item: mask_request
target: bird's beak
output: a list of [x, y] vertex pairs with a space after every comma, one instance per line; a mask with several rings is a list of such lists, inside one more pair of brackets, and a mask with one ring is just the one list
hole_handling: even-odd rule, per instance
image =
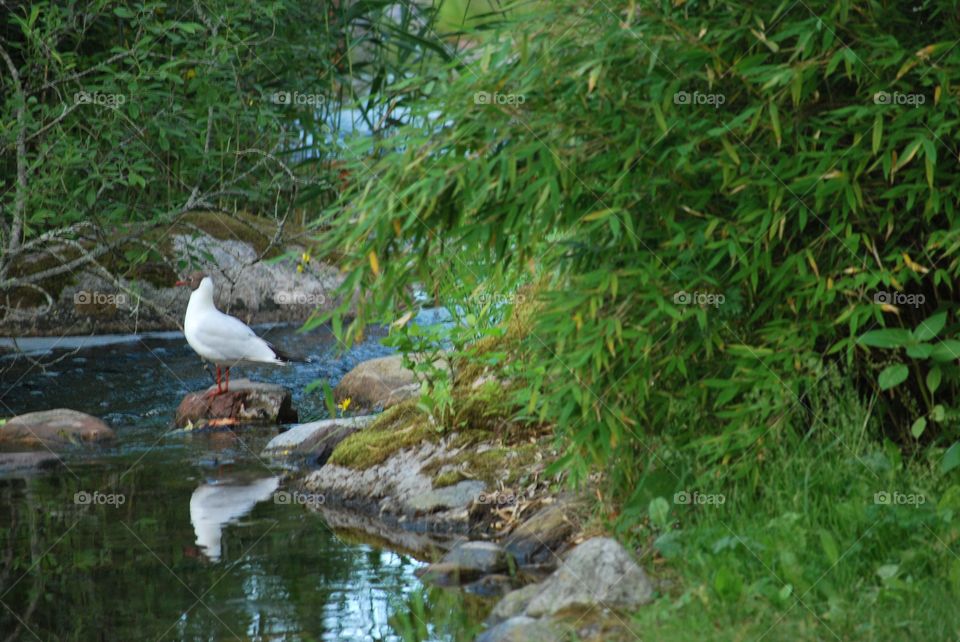
[[185, 286], [189, 285], [187, 281], [181, 280], [179, 280], [175, 282], [175, 286], [179, 287], [180, 286]]

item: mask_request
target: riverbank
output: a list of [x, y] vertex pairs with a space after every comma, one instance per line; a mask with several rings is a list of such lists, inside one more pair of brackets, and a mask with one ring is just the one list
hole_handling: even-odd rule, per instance
[[[219, 212], [197, 211], [186, 213], [173, 224], [151, 232], [95, 262], [83, 264], [67, 272], [40, 279], [29, 286], [9, 288], [0, 319], [0, 336], [33, 337], [91, 334], [123, 334], [180, 329], [190, 292], [173, 286], [180, 276], [192, 270], [205, 271], [216, 283], [216, 302], [219, 308], [252, 324], [304, 322], [314, 311], [327, 311], [341, 302], [335, 291], [344, 279], [337, 267], [304, 251], [310, 240], [308, 232], [291, 223], [281, 227], [263, 218], [239, 212], [227, 216]], [[82, 239], [72, 244], [48, 246], [42, 251], [21, 257], [10, 268], [11, 278], [32, 278], [79, 258], [89, 243]], [[95, 238], [88, 245], [95, 247]]]

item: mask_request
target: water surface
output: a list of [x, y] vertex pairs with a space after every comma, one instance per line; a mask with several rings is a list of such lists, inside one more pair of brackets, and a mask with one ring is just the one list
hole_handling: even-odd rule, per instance
[[[409, 620], [405, 603], [421, 589], [413, 571], [423, 563], [399, 553], [336, 535], [284, 485], [283, 472], [258, 456], [265, 442], [279, 431], [276, 427], [187, 434], [171, 432], [173, 412], [183, 395], [211, 384], [210, 376], [177, 332], [87, 341], [68, 339], [36, 340], [25, 347], [39, 363], [0, 358], [0, 417], [56, 407], [68, 407], [102, 417], [118, 432], [114, 447], [67, 453], [62, 468], [30, 476], [0, 478], [0, 632], [21, 639], [219, 640], [224, 639], [399, 640], [393, 621], [399, 610]], [[324, 328], [302, 335], [289, 327], [258, 328], [285, 351], [311, 357], [313, 362], [282, 368], [237, 368], [231, 374], [290, 386], [303, 421], [324, 416], [320, 392], [304, 393], [305, 385], [320, 377], [334, 383], [359, 361], [388, 353], [375, 335], [340, 357], [333, 336]]]

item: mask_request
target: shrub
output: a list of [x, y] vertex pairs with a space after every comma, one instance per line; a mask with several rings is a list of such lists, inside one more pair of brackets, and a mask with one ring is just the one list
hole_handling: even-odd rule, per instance
[[477, 292], [491, 274], [504, 292], [524, 279], [539, 279], [539, 308], [523, 347], [527, 364], [524, 407], [555, 425], [567, 448], [563, 463], [581, 476], [593, 463], [608, 467], [617, 488], [629, 493], [641, 464], [658, 460], [650, 437], [660, 430], [697, 449], [705, 463], [741, 462], [726, 469], [733, 476], [750, 474], [755, 445], [792, 425], [823, 433], [832, 429], [808, 408], [806, 397], [829, 359], [838, 362], [883, 415], [888, 432], [906, 442], [915, 419], [929, 417], [924, 438], [955, 438], [935, 405], [947, 406], [959, 383], [956, 361], [942, 362], [936, 400], [927, 388], [928, 362], [902, 345], [894, 355], [870, 339], [877, 330], [921, 328], [931, 317], [945, 321], [928, 343], [949, 350], [958, 325], [950, 299], [958, 270], [957, 155], [952, 134], [957, 122], [960, 49], [953, 47], [958, 3], [930, 0], [913, 7], [897, 3], [832, 1], [771, 5], [732, 1], [612, 3], [607, 11], [580, 0], [564, 0], [545, 5], [539, 20], [516, 20], [475, 35], [480, 44], [464, 58], [410, 82], [433, 83], [426, 99], [410, 103], [410, 123], [375, 143], [359, 142], [347, 162], [363, 181], [321, 219], [330, 229], [322, 241], [345, 252], [346, 291], [359, 290], [358, 315], [346, 336], [412, 302], [407, 285], [420, 283], [452, 307], [463, 301], [463, 288], [448, 273], [469, 274]]

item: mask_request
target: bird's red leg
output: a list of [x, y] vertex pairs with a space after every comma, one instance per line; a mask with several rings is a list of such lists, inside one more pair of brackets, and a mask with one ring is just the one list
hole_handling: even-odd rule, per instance
[[229, 388], [230, 370], [230, 369], [229, 365], [226, 369], [226, 384], [224, 388], [224, 392], [227, 392]]

